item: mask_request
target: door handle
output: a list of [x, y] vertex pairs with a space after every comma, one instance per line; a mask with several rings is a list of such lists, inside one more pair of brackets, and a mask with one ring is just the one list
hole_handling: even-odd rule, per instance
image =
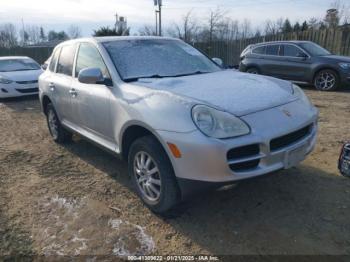
[[69, 90], [69, 94], [70, 93], [72, 97], [76, 97], [77, 95], [77, 93], [75, 89], [73, 88]]
[[53, 91], [55, 90], [55, 86], [54, 83], [49, 83], [49, 87], [50, 91], [54, 92]]

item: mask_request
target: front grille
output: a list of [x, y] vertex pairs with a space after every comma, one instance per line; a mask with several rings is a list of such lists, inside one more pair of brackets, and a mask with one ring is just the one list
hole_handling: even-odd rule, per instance
[[259, 153], [259, 145], [257, 144], [252, 144], [254, 145], [250, 145], [236, 148], [230, 150], [227, 154], [227, 158], [230, 160], [242, 158], [251, 156], [258, 155]]
[[38, 83], [38, 80], [31, 80], [29, 81], [16, 81], [16, 83], [21, 84], [29, 84]]
[[312, 129], [312, 125], [310, 125], [294, 132], [288, 134], [271, 140], [270, 145], [270, 151], [275, 151], [293, 144], [294, 143], [299, 141], [311, 133]]
[[15, 90], [21, 93], [33, 93], [38, 92], [38, 88], [30, 88], [26, 89], [17, 89]]
[[260, 148], [259, 144], [251, 144], [253, 145], [249, 145], [236, 148], [230, 150], [227, 154], [227, 159], [229, 163], [229, 166], [232, 171], [239, 172], [246, 171], [252, 169], [257, 168], [260, 162]]

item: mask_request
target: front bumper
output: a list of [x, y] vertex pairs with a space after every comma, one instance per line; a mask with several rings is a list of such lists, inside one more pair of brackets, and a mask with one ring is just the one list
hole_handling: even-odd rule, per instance
[[19, 83], [15, 82], [8, 84], [0, 84], [0, 98], [7, 98], [24, 96], [38, 94], [38, 83], [34, 81], [27, 81], [30, 83]]
[[[157, 131], [165, 143], [169, 142], [177, 145], [182, 154], [181, 158], [174, 158], [167, 148], [176, 176], [181, 179], [185, 179], [210, 182], [226, 183], [249, 178], [269, 173], [280, 169], [292, 167], [305, 159], [315, 146], [318, 128], [317, 124], [318, 114], [318, 110], [312, 106], [304, 104], [300, 99], [289, 104], [241, 117], [251, 126], [251, 133], [245, 136], [229, 139], [220, 139], [208, 138], [200, 132], [196, 131], [189, 133], [178, 133], [163, 131]], [[242, 157], [236, 154], [234, 159], [230, 159], [229, 154], [232, 149], [243, 148], [243, 149], [252, 145], [256, 145], [259, 151], [253, 150], [251, 155], [243, 150]], [[277, 138], [282, 138], [291, 133], [293, 133], [288, 144], [274, 144], [274, 151], [271, 147], [273, 141]], [[305, 130], [306, 126], [311, 128], [302, 136], [294, 136], [299, 139], [291, 140], [295, 131], [300, 130]], [[238, 166], [238, 169], [232, 169], [232, 164]]]

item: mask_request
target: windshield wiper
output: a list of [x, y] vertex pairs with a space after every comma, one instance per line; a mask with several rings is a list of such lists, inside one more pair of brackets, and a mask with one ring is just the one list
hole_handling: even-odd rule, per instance
[[163, 78], [180, 77], [194, 75], [210, 73], [211, 72], [201, 71], [197, 71], [195, 72], [183, 74], [173, 75], [161, 75], [157, 74], [149, 76], [144, 76], [129, 78], [123, 79], [124, 82], [135, 82], [139, 80], [139, 79], [146, 78]]
[[134, 77], [130, 78], [123, 79], [124, 82], [135, 82], [139, 80], [139, 79], [146, 78], [160, 78], [169, 77], [167, 76], [163, 76], [156, 74], [155, 75], [147, 76]]

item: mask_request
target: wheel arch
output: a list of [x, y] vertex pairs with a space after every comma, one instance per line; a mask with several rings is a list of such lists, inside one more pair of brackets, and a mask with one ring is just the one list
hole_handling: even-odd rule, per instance
[[312, 77], [311, 81], [313, 85], [315, 78], [320, 71], [325, 70], [331, 70], [335, 72], [336, 73], [338, 78], [340, 78], [340, 75], [338, 69], [335, 68], [331, 66], [327, 65], [322, 65], [314, 69], [312, 76]]
[[42, 101], [41, 106], [42, 106], [42, 110], [46, 116], [47, 113], [47, 105], [53, 102], [51, 100], [49, 97], [50, 96], [45, 95], [42, 97]]
[[125, 160], [129, 159], [128, 158], [129, 151], [132, 144], [136, 139], [146, 136], [151, 136], [155, 138], [162, 146], [166, 153], [167, 153], [170, 160], [169, 153], [166, 146], [160, 137], [153, 129], [146, 125], [137, 121], [131, 121], [131, 122], [125, 125], [124, 126], [121, 131], [120, 134], [119, 145], [120, 143], [120, 153], [121, 157]]

